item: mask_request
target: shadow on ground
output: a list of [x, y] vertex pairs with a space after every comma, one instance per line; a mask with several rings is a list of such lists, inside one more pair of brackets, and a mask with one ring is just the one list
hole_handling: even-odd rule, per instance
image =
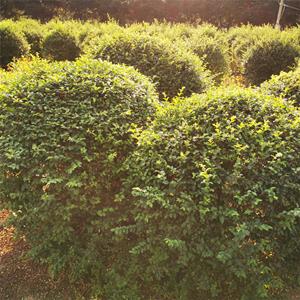
[[62, 281], [55, 281], [49, 277], [46, 268], [37, 265], [25, 259], [24, 254], [28, 248], [24, 239], [18, 240], [14, 240], [14, 229], [11, 227], [5, 227], [4, 223], [8, 215], [8, 211], [0, 211], [0, 300], [42, 300], [46, 299], [53, 300], [73, 300], [75, 299], [65, 283]]

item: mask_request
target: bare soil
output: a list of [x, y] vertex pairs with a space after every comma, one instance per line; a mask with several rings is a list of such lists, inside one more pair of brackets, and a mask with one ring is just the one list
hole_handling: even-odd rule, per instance
[[61, 300], [74, 299], [67, 286], [62, 280], [56, 281], [50, 278], [46, 268], [36, 264], [23, 257], [28, 247], [24, 239], [15, 240], [14, 235], [14, 228], [5, 226], [4, 223], [9, 215], [8, 211], [0, 211], [0, 300], [39, 300], [46, 299], [53, 300], [57, 299]]

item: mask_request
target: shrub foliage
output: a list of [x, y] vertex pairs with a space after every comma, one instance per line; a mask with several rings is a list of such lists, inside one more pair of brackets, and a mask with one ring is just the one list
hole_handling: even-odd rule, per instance
[[280, 73], [280, 75], [274, 76], [268, 81], [262, 84], [261, 89], [269, 94], [282, 97], [287, 100], [293, 102], [296, 106], [300, 106], [300, 66], [295, 71], [285, 72]]
[[226, 72], [228, 67], [227, 62], [226, 46], [224, 44], [220, 45], [221, 41], [213, 38], [202, 36], [196, 36], [192, 37], [188, 43], [189, 46], [195, 55], [196, 54], [203, 61], [205, 65], [211, 72], [214, 76], [219, 83]]
[[148, 118], [153, 114], [156, 97], [153, 86], [147, 79], [132, 68], [112, 65], [111, 63], [83, 59], [74, 63], [58, 62], [50, 64], [44, 61], [35, 60], [30, 64], [16, 66], [15, 73], [4, 77], [6, 88], [1, 87], [0, 150], [0, 192], [2, 204], [13, 211], [12, 222], [21, 234], [25, 234], [27, 240], [31, 246], [30, 254], [41, 261], [48, 264], [51, 271], [55, 273], [65, 268], [72, 279], [82, 278], [87, 274], [93, 279], [104, 285], [116, 254], [116, 248], [111, 228], [123, 220], [120, 210], [116, 211], [118, 202], [115, 196], [124, 177], [122, 167], [123, 162], [135, 147], [130, 129], [144, 126]]
[[276, 39], [272, 40], [265, 40], [259, 43], [255, 44], [247, 50], [243, 58], [244, 74], [248, 83], [252, 84], [257, 85], [261, 83], [266, 80], [270, 79], [272, 75], [278, 75], [282, 71], [287, 71], [291, 68], [295, 66], [296, 62], [296, 58], [300, 55], [296, 48], [289, 44], [287, 44]]
[[42, 43], [45, 29], [44, 28], [41, 23], [35, 20], [31, 19], [20, 19], [19, 21], [15, 23], [17, 27], [21, 30], [30, 46], [30, 53], [34, 54], [42, 52], [41, 51]]
[[189, 95], [192, 93], [203, 92], [208, 86], [210, 82], [208, 72], [205, 71], [199, 58], [189, 52], [181, 47], [174, 47], [171, 42], [166, 39], [152, 37], [146, 34], [135, 34], [129, 33], [117, 34], [110, 36], [106, 36], [99, 39], [95, 39], [91, 46], [87, 50], [88, 54], [95, 58], [108, 60], [114, 63], [120, 63], [133, 66], [142, 73], [152, 78], [153, 81], [157, 83], [157, 87], [160, 94], [166, 93], [168, 97], [176, 96], [184, 86], [184, 94]]
[[[131, 237], [131, 267], [124, 276], [147, 287], [146, 292], [155, 299], [264, 299], [281, 290], [286, 279], [300, 275], [299, 265], [294, 263], [299, 259], [300, 210], [299, 206], [300, 186], [300, 117], [294, 107], [276, 99], [248, 90], [240, 90], [219, 91], [175, 102], [158, 111], [152, 126], [139, 135], [139, 146], [129, 161], [130, 174], [124, 198], [128, 200], [128, 218], [134, 220], [129, 226], [120, 229], [120, 234], [127, 238]], [[148, 299], [140, 288], [139, 299]]]
[[[248, 84], [258, 84], [283, 70], [293, 67], [299, 55], [299, 27], [282, 31], [266, 26], [261, 27], [245, 26], [224, 32], [208, 24], [199, 25], [160, 23], [143, 23], [121, 27], [115, 22], [50, 21], [46, 24], [22, 19], [16, 22], [7, 19], [0, 22], [0, 64], [9, 71], [0, 68], [0, 206], [12, 210], [11, 222], [30, 245], [30, 255], [49, 266], [50, 272], [68, 274], [71, 280], [82, 283], [86, 290], [84, 298], [111, 299], [158, 299], [162, 300], [235, 299], [269, 299], [300, 277], [299, 259], [300, 209], [300, 126], [299, 103], [299, 69], [274, 76], [255, 90], [235, 88], [219, 89], [200, 96], [212, 83], [213, 77], [221, 81], [227, 62], [227, 55], [231, 55], [231, 71], [237, 75], [244, 74]], [[32, 53], [39, 52], [54, 62], [28, 56], [11, 63], [12, 59], [28, 54], [30, 49]], [[190, 98], [177, 98], [161, 105], [156, 99], [175, 96], [180, 92], [185, 96], [198, 93]], [[82, 47], [88, 55], [73, 62], [80, 54]], [[232, 79], [243, 81], [244, 76]]]
[[76, 59], [80, 54], [80, 49], [78, 40], [75, 34], [71, 32], [67, 29], [62, 28], [58, 28], [48, 33], [43, 41], [43, 57], [59, 61], [69, 60], [71, 61]]
[[0, 23], [0, 67], [6, 67], [14, 58], [18, 58], [28, 53], [29, 51], [29, 46], [26, 40], [21, 32], [14, 26], [4, 22], [5, 23]]
[[231, 71], [237, 75], [244, 75], [249, 84], [258, 84], [268, 79], [274, 74], [278, 74], [282, 71], [287, 69], [293, 66], [295, 62], [295, 58], [300, 56], [299, 47], [296, 36], [297, 36], [297, 29], [281, 31], [269, 25], [261, 26], [243, 25], [245, 26], [231, 28], [226, 35], [228, 41], [231, 49]]

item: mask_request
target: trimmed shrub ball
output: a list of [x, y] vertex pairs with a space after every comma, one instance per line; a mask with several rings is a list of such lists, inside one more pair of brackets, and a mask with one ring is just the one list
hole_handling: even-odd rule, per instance
[[16, 29], [14, 25], [5, 24], [5, 22], [0, 25], [0, 67], [6, 67], [14, 58], [18, 58], [28, 53], [30, 48], [29, 45], [24, 37], [21, 32]]
[[208, 72], [205, 71], [201, 61], [194, 55], [188, 52], [180, 46], [176, 47], [167, 39], [157, 38], [144, 34], [135, 34], [128, 32], [109, 36], [107, 35], [101, 38], [95, 39], [85, 51], [94, 58], [108, 60], [114, 63], [118, 63], [133, 66], [142, 73], [148, 76], [157, 84], [157, 88], [162, 98], [165, 93], [169, 97], [175, 97], [184, 86], [183, 94], [186, 95], [203, 92], [211, 83]]
[[280, 75], [273, 76], [270, 80], [265, 82], [261, 85], [261, 89], [269, 94], [282, 97], [287, 100], [293, 102], [296, 106], [300, 107], [300, 66], [295, 71], [285, 72], [280, 73]]
[[124, 177], [123, 162], [136, 146], [132, 133], [135, 129], [144, 127], [153, 114], [157, 99], [154, 88], [147, 78], [130, 67], [120, 66], [94, 60], [83, 59], [75, 62], [55, 62], [51, 64], [34, 59], [32, 63], [24, 65], [26, 75], [22, 66], [17, 66], [15, 72], [6, 77], [6, 88], [0, 92], [0, 137], [0, 184], [1, 204], [13, 212], [11, 221], [21, 235], [25, 235], [27, 242], [31, 245], [30, 256], [48, 265], [53, 274], [65, 270], [72, 280], [89, 279], [96, 281], [99, 286], [104, 286], [109, 279], [116, 259], [126, 249], [121, 245], [117, 247], [117, 241], [111, 229], [124, 223], [122, 202], [115, 195], [121, 188]]
[[80, 54], [80, 50], [79, 43], [77, 37], [73, 33], [66, 29], [60, 28], [51, 31], [45, 37], [42, 46], [42, 51], [43, 57], [54, 60], [61, 61], [68, 60], [72, 61], [76, 59]]
[[240, 76], [243, 72], [243, 58], [246, 52], [253, 47], [259, 42], [272, 39], [280, 41], [281, 37], [281, 31], [269, 25], [259, 26], [254, 26], [249, 24], [236, 27], [231, 27], [226, 35], [229, 45], [231, 49], [231, 69], [233, 73]]
[[204, 37], [205, 36], [197, 36], [197, 35], [187, 42], [190, 48], [193, 52], [195, 54], [201, 59], [202, 59], [206, 67], [210, 70], [214, 77], [217, 82], [221, 82], [222, 79], [228, 68], [225, 46], [220, 44], [221, 41], [216, 39]]
[[270, 40], [265, 40], [257, 43], [248, 49], [243, 58], [243, 63], [244, 73], [245, 77], [249, 84], [258, 85], [266, 80], [270, 79], [272, 75], [276, 75], [283, 71], [287, 71], [296, 65], [296, 59], [299, 55], [299, 53], [293, 45], [287, 44], [276, 39], [272, 39]]
[[30, 53], [34, 54], [42, 52], [41, 51], [41, 47], [43, 39], [44, 33], [44, 29], [40, 22], [36, 20], [30, 19], [22, 19], [15, 23], [17, 27], [21, 30], [30, 46]]
[[126, 209], [130, 223], [120, 229], [119, 234], [131, 245], [130, 254], [119, 267], [119, 276], [127, 279], [128, 289], [139, 281], [135, 299], [265, 299], [283, 290], [289, 281], [298, 279], [300, 273], [299, 262], [300, 256], [300, 203], [300, 116], [295, 107], [279, 99], [248, 90], [235, 88], [210, 92], [206, 95], [196, 95], [189, 99], [180, 99], [159, 109], [153, 124], [138, 136], [138, 147], [128, 161], [129, 176], [122, 195], [127, 202]]

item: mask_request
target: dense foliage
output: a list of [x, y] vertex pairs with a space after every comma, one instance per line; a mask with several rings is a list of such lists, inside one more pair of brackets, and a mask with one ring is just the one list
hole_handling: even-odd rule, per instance
[[80, 54], [80, 50], [78, 38], [73, 34], [67, 30], [63, 28], [59, 28], [51, 32], [46, 36], [43, 41], [43, 56], [50, 59], [59, 60], [57, 61], [69, 60], [71, 61], [76, 59]]
[[205, 37], [196, 35], [189, 39], [188, 44], [192, 51], [198, 56], [202, 59], [205, 65], [211, 72], [214, 76], [219, 83], [228, 69], [226, 47], [222, 42], [218, 43], [218, 40], [209, 37]]
[[30, 46], [30, 53], [34, 54], [42, 52], [41, 51], [43, 38], [44, 36], [44, 28], [38, 21], [31, 19], [21, 19], [15, 23], [16, 27], [20, 29]]
[[248, 83], [257, 85], [268, 79], [273, 75], [277, 75], [282, 71], [287, 71], [295, 66], [297, 57], [299, 57], [299, 53], [296, 48], [291, 45], [282, 42], [275, 39], [265, 40], [260, 43], [255, 44], [247, 50], [243, 58], [243, 71], [246, 79]]
[[[210, 24], [204, 23], [192, 25], [185, 23], [172, 24], [167, 22], [137, 23], [121, 26], [116, 21], [111, 21], [104, 23], [93, 21], [84, 22], [73, 20], [63, 21], [56, 19], [44, 24], [31, 19], [22, 18], [18, 21], [8, 20], [0, 21], [1, 27], [8, 27], [26, 40], [30, 47], [30, 53], [56, 60], [74, 60], [85, 52], [91, 53], [96, 52], [98, 48], [102, 51], [105, 43], [117, 43], [130, 48], [138, 48], [138, 44], [148, 40], [147, 44], [155, 44], [151, 52], [170, 57], [165, 64], [173, 64], [171, 60], [174, 56], [174, 66], [181, 55], [179, 66], [184, 61], [190, 61], [183, 73], [193, 73], [199, 66], [188, 52], [193, 53], [202, 61], [202, 67], [210, 71], [215, 82], [220, 83], [231, 75], [237, 76], [250, 83], [256, 81], [260, 82], [267, 79], [272, 75], [286, 69], [294, 58], [300, 58], [300, 27], [293, 27], [280, 31], [268, 25], [259, 27], [250, 25], [232, 28], [230, 30], [220, 29]], [[158, 72], [155, 82], [159, 82], [160, 71], [154, 69], [145, 71], [153, 78], [153, 73]], [[129, 57], [123, 60], [136, 68], [139, 63], [133, 57], [129, 62]], [[14, 56], [9, 54], [6, 64], [11, 62]], [[158, 63], [162, 66], [162, 61], [153, 59], [152, 65]], [[148, 60], [152, 57], [146, 48], [149, 58], [143, 57], [141, 61]], [[185, 86], [194, 85], [193, 79], [190, 83], [184, 82]], [[121, 42], [114, 41], [122, 35]], [[182, 80], [183, 76], [179, 75], [178, 80]], [[129, 40], [138, 39], [134, 43]], [[139, 70], [143, 70], [140, 62]], [[29, 53], [27, 48], [24, 54]], [[122, 62], [119, 56], [118, 62]], [[194, 66], [189, 67], [190, 62]], [[185, 81], [189, 81], [189, 75]], [[193, 87], [190, 91], [195, 91]]]
[[256, 43], [263, 41], [266, 39], [270, 40], [272, 38], [275, 40], [280, 40], [280, 35], [281, 35], [280, 31], [273, 28], [272, 26], [266, 25], [258, 27], [250, 25], [245, 25], [243, 26], [230, 28], [226, 35], [230, 48], [231, 56], [231, 67], [232, 71], [236, 74], [242, 73], [242, 66], [244, 53], [251, 47], [255, 46]]
[[142, 73], [150, 77], [157, 84], [157, 88], [162, 97], [165, 93], [167, 97], [173, 97], [177, 95], [184, 86], [183, 94], [186, 95], [203, 92], [211, 83], [208, 72], [206, 72], [202, 64], [201, 60], [194, 55], [178, 45], [176, 47], [167, 39], [153, 37], [146, 34], [134, 34], [127, 32], [122, 34], [109, 35], [96, 39], [88, 46], [87, 53], [94, 58], [108, 60], [114, 63], [124, 64], [133, 66]]
[[136, 33], [146, 33], [152, 36], [160, 37], [163, 39], [167, 38], [172, 41], [173, 44], [182, 46], [196, 54], [203, 62], [206, 68], [211, 72], [215, 79], [219, 82], [228, 71], [228, 45], [225, 32], [210, 24], [203, 23], [200, 25], [193, 26], [182, 23], [169, 25], [171, 24], [164, 22], [163, 23], [155, 22], [150, 25], [146, 23], [134, 23], [127, 29]]
[[11, 62], [14, 58], [18, 58], [28, 53], [30, 48], [26, 40], [21, 31], [19, 31], [12, 25], [8, 23], [4, 22], [0, 24], [0, 66], [3, 67], [7, 66], [7, 64]]
[[[272, 299], [290, 286], [299, 284], [300, 235], [300, 116], [299, 111], [300, 69], [292, 69], [300, 59], [300, 26], [281, 31], [269, 26], [242, 26], [226, 30], [204, 23], [197, 25], [184, 23], [174, 24], [166, 22], [138, 23], [122, 26], [115, 21], [105, 22], [54, 19], [47, 23], [22, 18], [17, 21], [9, 19], [0, 22], [0, 119], [0, 206], [11, 211], [11, 223], [28, 242], [30, 256], [47, 265], [53, 274], [68, 275], [72, 286], [81, 289], [83, 299], [138, 299], [181, 300], [215, 299], [233, 300]], [[258, 84], [272, 77], [259, 86], [251, 89], [240, 88], [236, 85]], [[157, 101], [167, 97], [169, 101]]]
[[155, 299], [264, 299], [281, 290], [289, 279], [299, 277], [299, 242], [300, 224], [299, 220], [300, 172], [300, 117], [295, 108], [279, 99], [268, 97], [253, 91], [234, 88], [194, 96], [190, 99], [178, 100], [159, 110], [151, 127], [138, 135], [139, 146], [128, 162], [129, 175], [124, 198], [128, 202], [127, 212], [132, 222], [118, 231], [131, 245], [130, 265], [121, 270], [129, 270], [125, 275], [130, 283], [141, 282], [137, 299], [147, 299], [147, 293]]
[[300, 32], [299, 28], [295, 27], [284, 31], [281, 31], [269, 25], [258, 27], [250, 25], [231, 28], [226, 35], [230, 48], [229, 54], [231, 55], [230, 68], [233, 74], [245, 77], [245, 81], [251, 84], [258, 84], [265, 80], [269, 79], [271, 75], [280, 73], [280, 71], [286, 70], [294, 65], [296, 60], [300, 55], [300, 45], [297, 40], [297, 36]]
[[261, 85], [261, 89], [269, 94], [282, 97], [288, 101], [292, 101], [295, 105], [300, 107], [300, 66], [295, 71], [285, 72], [280, 73], [280, 75], [274, 75], [270, 80], [266, 82]]
[[15, 66], [14, 73], [5, 75], [0, 84], [0, 198], [5, 207], [13, 211], [12, 222], [19, 232], [24, 235], [31, 246], [30, 255], [47, 265], [54, 274], [64, 268], [73, 280], [88, 276], [104, 285], [118, 252], [123, 250], [116, 247], [111, 228], [123, 220], [122, 212], [114, 209], [120, 206], [115, 195], [119, 190], [124, 177], [123, 162], [135, 147], [131, 130], [145, 125], [153, 113], [157, 97], [151, 82], [132, 68], [114, 65], [110, 63], [83, 59], [75, 63], [65, 62], [48, 63], [34, 59], [31, 63], [24, 61]]

